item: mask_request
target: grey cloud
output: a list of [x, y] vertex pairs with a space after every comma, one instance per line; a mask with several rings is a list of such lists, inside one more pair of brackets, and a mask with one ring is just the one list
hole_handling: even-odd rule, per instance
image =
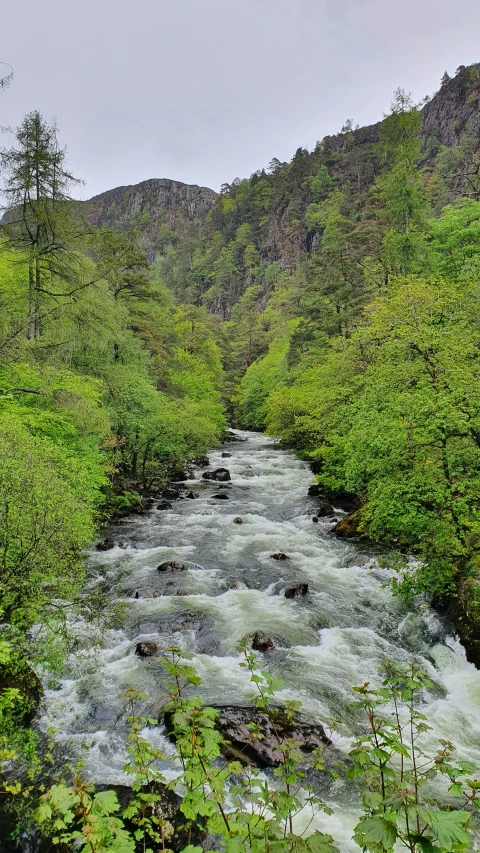
[[1, 0], [1, 58], [15, 67], [13, 87], [0, 95], [0, 125], [17, 125], [26, 111], [38, 108], [49, 118], [57, 116], [62, 140], [68, 144], [71, 169], [85, 180], [84, 197], [120, 184], [133, 183], [151, 177], [168, 177], [218, 188], [222, 182], [250, 174], [275, 156], [288, 160], [300, 144], [311, 148], [323, 135], [338, 131], [347, 117], [361, 124], [376, 121], [389, 106], [393, 90], [401, 84], [418, 98], [438, 88], [442, 72], [479, 59], [480, 4], [473, 0], [359, 0], [63, 0]]

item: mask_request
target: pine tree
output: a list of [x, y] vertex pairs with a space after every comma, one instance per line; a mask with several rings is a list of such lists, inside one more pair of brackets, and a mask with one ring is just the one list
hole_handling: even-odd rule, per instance
[[28, 260], [28, 313], [27, 338], [33, 341], [40, 333], [41, 305], [42, 294], [48, 293], [48, 283], [56, 274], [68, 279], [70, 245], [74, 224], [69, 203], [70, 199], [69, 190], [78, 181], [65, 168], [66, 149], [58, 146], [56, 123], [48, 124], [37, 110], [26, 115], [15, 133], [16, 146], [1, 152], [0, 164], [6, 178], [3, 191], [7, 202], [7, 216], [2, 229], [12, 245], [26, 253]]

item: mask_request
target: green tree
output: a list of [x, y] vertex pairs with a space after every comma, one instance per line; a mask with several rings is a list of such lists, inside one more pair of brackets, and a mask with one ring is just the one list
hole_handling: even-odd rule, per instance
[[59, 147], [55, 122], [49, 125], [37, 110], [26, 116], [15, 132], [16, 145], [8, 150], [2, 150], [0, 157], [1, 168], [6, 174], [4, 192], [9, 210], [5, 221], [2, 227], [10, 242], [26, 253], [28, 268], [28, 304], [27, 337], [32, 341], [40, 334], [43, 296], [52, 296], [52, 278], [58, 277], [67, 281], [76, 267], [72, 259], [71, 241], [77, 226], [72, 217], [69, 205], [69, 191], [77, 181], [65, 166], [66, 150]]

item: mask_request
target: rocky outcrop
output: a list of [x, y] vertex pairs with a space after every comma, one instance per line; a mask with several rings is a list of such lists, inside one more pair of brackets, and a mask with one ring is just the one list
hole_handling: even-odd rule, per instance
[[131, 186], [124, 186], [109, 190], [86, 201], [77, 203], [79, 211], [94, 226], [126, 231], [134, 229], [140, 233], [140, 244], [151, 263], [158, 259], [178, 237], [187, 236], [195, 237], [217, 198], [217, 193], [211, 189], [168, 179], [159, 179], [153, 178]]

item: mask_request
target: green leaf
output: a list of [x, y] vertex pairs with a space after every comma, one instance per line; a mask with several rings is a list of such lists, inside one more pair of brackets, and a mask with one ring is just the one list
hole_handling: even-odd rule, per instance
[[317, 831], [305, 839], [306, 846], [311, 853], [337, 853], [338, 849], [336, 846], [332, 837], [319, 831]]
[[397, 830], [394, 825], [382, 817], [372, 817], [361, 821], [355, 828], [354, 833], [354, 838], [360, 847], [368, 847], [371, 845], [378, 845], [382, 851], [392, 851], [397, 838]]
[[105, 815], [113, 814], [119, 807], [117, 796], [115, 792], [108, 789], [107, 791], [99, 792], [95, 795], [93, 802], [93, 810], [98, 813]]
[[470, 839], [464, 828], [470, 819], [469, 813], [462, 811], [443, 812], [437, 811], [429, 811], [429, 824], [441, 847], [450, 850], [455, 845], [468, 845]]

